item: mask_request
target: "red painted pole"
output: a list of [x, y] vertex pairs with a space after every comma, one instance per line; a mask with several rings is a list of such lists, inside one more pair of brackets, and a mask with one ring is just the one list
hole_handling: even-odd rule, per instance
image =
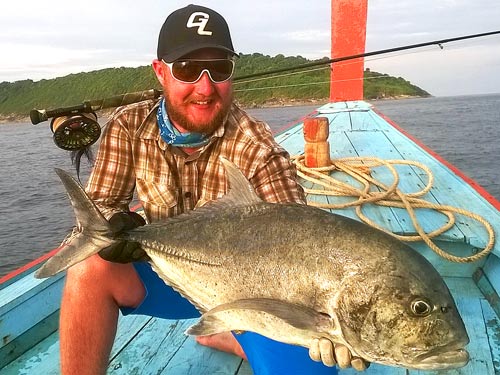
[[331, 166], [330, 151], [330, 147], [328, 142], [329, 130], [329, 125], [328, 118], [324, 117], [305, 118], [303, 128], [305, 142], [304, 153], [305, 158], [304, 163], [306, 167], [313, 168]]
[[[365, 52], [366, 32], [367, 10], [367, 0], [332, 0], [331, 5], [331, 57], [336, 58], [364, 53]], [[363, 58], [352, 60], [332, 64], [330, 84], [330, 102], [357, 100], [363, 100], [363, 84], [364, 62]]]

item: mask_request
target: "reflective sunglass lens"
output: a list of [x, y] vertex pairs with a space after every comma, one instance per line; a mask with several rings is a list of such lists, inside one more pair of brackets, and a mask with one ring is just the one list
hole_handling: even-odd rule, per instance
[[193, 82], [198, 79], [199, 75], [200, 75], [201, 71], [198, 66], [195, 65], [186, 61], [180, 61], [178, 62], [174, 62], [172, 66], [172, 72], [173, 76], [179, 80], [187, 82]]
[[207, 71], [211, 79], [216, 83], [224, 82], [232, 76], [234, 68], [234, 61], [227, 59], [222, 59], [218, 60], [192, 60], [178, 61], [171, 63], [167, 63], [171, 70], [173, 76], [178, 80], [188, 83], [193, 83], [197, 81], [205, 70]]

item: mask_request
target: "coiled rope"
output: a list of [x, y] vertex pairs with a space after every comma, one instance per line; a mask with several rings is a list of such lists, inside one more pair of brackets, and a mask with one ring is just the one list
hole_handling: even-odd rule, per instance
[[[356, 197], [357, 199], [350, 202], [337, 204], [308, 201], [308, 205], [330, 209], [341, 209], [349, 207], [355, 207], [355, 211], [359, 218], [367, 224], [386, 232], [403, 241], [418, 241], [422, 240], [438, 255], [452, 262], [464, 263], [473, 262], [489, 254], [494, 246], [495, 238], [494, 231], [490, 223], [480, 216], [467, 210], [451, 206], [432, 203], [420, 198], [431, 190], [434, 179], [433, 175], [428, 167], [416, 161], [398, 160], [385, 160], [373, 157], [359, 157], [332, 159], [329, 167], [310, 168], [305, 166], [303, 154], [291, 158], [296, 166], [299, 177], [323, 187], [316, 189], [304, 188], [306, 194], [336, 196]], [[456, 222], [454, 213], [472, 218], [484, 226], [489, 236], [489, 240], [485, 248], [474, 255], [462, 257], [451, 254], [437, 246], [432, 239], [449, 230]], [[362, 213], [362, 206], [368, 203], [389, 207], [406, 209], [410, 217], [418, 235], [398, 235], [377, 224]], [[425, 172], [428, 178], [426, 186], [418, 192], [406, 193], [401, 192], [398, 188], [400, 178], [394, 165], [409, 165], [420, 169]], [[415, 209], [430, 209], [438, 211], [448, 218], [448, 222], [439, 228], [429, 233], [425, 233], [416, 216]], [[387, 186], [371, 176], [371, 169], [384, 166], [393, 174], [393, 181], [391, 185]], [[361, 184], [362, 188], [357, 188], [351, 184], [345, 183], [331, 176], [332, 171], [340, 171], [352, 177]]]

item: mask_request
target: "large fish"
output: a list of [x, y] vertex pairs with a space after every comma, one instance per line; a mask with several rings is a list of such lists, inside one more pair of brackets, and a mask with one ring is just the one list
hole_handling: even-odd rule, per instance
[[278, 341], [308, 347], [314, 339], [323, 338], [346, 345], [352, 353], [370, 362], [419, 369], [431, 370], [461, 367], [468, 362], [469, 356], [465, 348], [469, 340], [463, 323], [448, 289], [439, 274], [425, 258], [403, 243], [391, 236], [354, 220], [305, 205], [267, 203], [258, 198], [247, 180], [235, 165], [223, 159], [231, 190], [226, 196], [192, 212], [134, 229], [115, 239], [107, 222], [79, 184], [63, 170], [56, 170], [66, 188], [77, 217], [77, 233], [65, 241], [65, 246], [42, 266], [36, 276], [41, 278], [54, 275], [117, 241], [127, 240], [139, 242], [151, 259], [153, 267], [166, 283], [173, 287], [189, 300], [204, 314], [188, 332], [199, 336], [230, 330], [253, 331]]

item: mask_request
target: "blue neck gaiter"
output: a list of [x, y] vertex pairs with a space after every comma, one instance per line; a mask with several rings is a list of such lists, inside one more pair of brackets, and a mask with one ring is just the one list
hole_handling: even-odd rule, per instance
[[192, 148], [204, 146], [209, 142], [209, 136], [202, 133], [188, 132], [182, 133], [177, 130], [169, 120], [165, 105], [165, 100], [163, 97], [159, 104], [157, 115], [157, 121], [162, 139], [168, 144], [179, 147], [187, 147]]

